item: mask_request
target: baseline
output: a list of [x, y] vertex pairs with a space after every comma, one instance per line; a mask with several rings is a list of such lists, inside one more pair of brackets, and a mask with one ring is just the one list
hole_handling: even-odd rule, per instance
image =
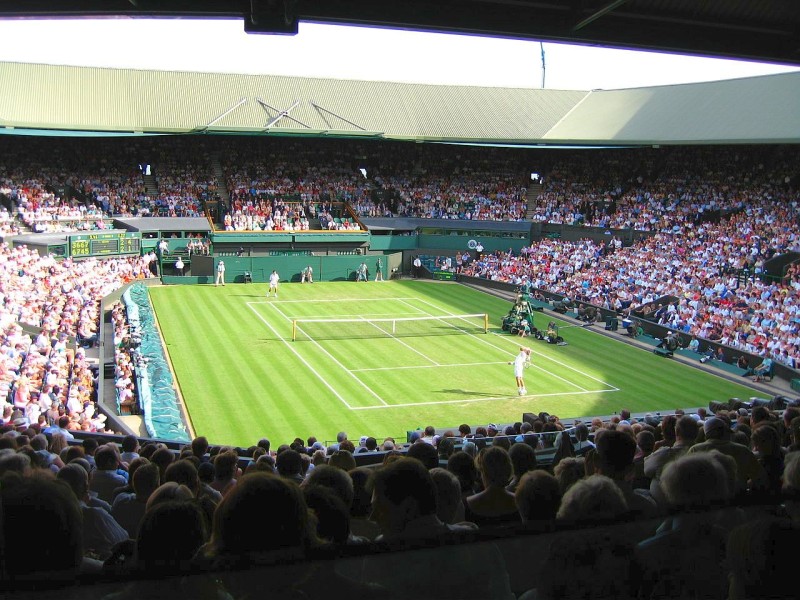
[[608, 393], [618, 391], [607, 389], [606, 390], [573, 392], [562, 392], [543, 394], [529, 394], [521, 396], [504, 396], [477, 398], [471, 398], [459, 400], [448, 400], [395, 404], [380, 406], [353, 407], [352, 410], [364, 410], [387, 409], [405, 407], [428, 406], [432, 405], [455, 404], [470, 403], [486, 401], [490, 402], [503, 400], [503, 401], [552, 397], [568, 395], [570, 396], [577, 395]]

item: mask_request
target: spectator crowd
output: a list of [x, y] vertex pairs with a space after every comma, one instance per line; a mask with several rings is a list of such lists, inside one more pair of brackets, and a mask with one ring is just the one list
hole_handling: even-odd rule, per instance
[[[494, 543], [450, 547], [449, 561], [419, 560], [408, 554], [364, 555], [361, 569], [301, 568], [297, 577], [276, 577], [270, 584], [277, 595], [319, 596], [333, 589], [389, 595], [452, 595], [455, 580], [461, 596], [559, 598], [578, 588], [588, 597], [785, 597], [789, 555], [773, 551], [796, 537], [800, 483], [800, 413], [793, 407], [778, 413], [763, 407], [634, 419], [623, 410], [617, 419], [565, 426], [549, 414], [529, 423], [437, 433], [431, 426], [407, 443], [363, 437], [356, 445], [343, 434], [327, 447], [313, 438], [280, 445], [275, 452], [267, 439], [247, 449], [212, 447], [201, 437], [179, 451], [133, 438], [102, 444], [73, 432], [101, 432], [105, 425], [94, 404], [97, 373], [85, 356], [100, 336], [99, 300], [125, 283], [151, 274], [148, 258], [59, 260], [4, 243], [0, 247], [0, 384], [3, 400], [0, 448], [3, 577], [11, 584], [41, 586], [70, 582], [79, 574], [177, 574], [187, 567], [224, 573], [197, 597], [224, 591], [237, 598], [259, 583], [229, 569], [303, 557], [322, 548], [378, 544], [387, 548], [507, 528], [555, 528], [612, 523], [602, 530], [555, 538], [534, 574], [521, 585], [515, 562]], [[764, 272], [770, 257], [798, 250], [797, 155], [793, 148], [685, 148], [562, 153], [557, 158], [538, 152], [336, 141], [223, 140], [219, 145], [188, 139], [137, 142], [1, 140], [0, 193], [12, 203], [0, 215], [0, 227], [8, 236], [21, 230], [58, 231], [103, 228], [111, 215], [198, 216], [206, 203], [230, 196], [223, 227], [230, 230], [347, 229], [358, 225], [335, 212], [334, 202], [347, 201], [360, 215], [504, 221], [525, 220], [606, 229], [605, 241], [542, 239], [518, 252], [493, 252], [456, 264], [464, 274], [531, 286], [623, 313], [645, 309], [661, 297], [675, 297], [652, 316], [667, 327], [796, 366], [800, 360], [799, 267], [793, 263], [782, 273]], [[120, 304], [112, 308], [116, 386], [122, 406], [135, 394], [136, 340]], [[35, 561], [21, 550], [23, 539], [47, 540]], [[116, 597], [148, 595], [137, 581], [122, 587]], [[647, 233], [626, 248], [616, 228]], [[378, 468], [357, 467], [357, 457], [371, 453], [381, 457]], [[531, 160], [538, 160], [544, 177], [530, 185]], [[744, 511], [743, 502], [767, 502], [768, 510]], [[163, 593], [187, 591], [170, 578]], [[156, 194], [145, 189], [150, 173], [158, 184]]]
[[[414, 433], [408, 443], [364, 437], [353, 443], [343, 431], [327, 448], [314, 437], [274, 447], [264, 438], [249, 448], [213, 447], [201, 436], [179, 450], [132, 437], [101, 444], [91, 438], [70, 442], [59, 425], [4, 423], [0, 440], [0, 478], [3, 509], [4, 560], [6, 584], [40, 588], [72, 582], [78, 575], [163, 577], [194, 572], [194, 578], [158, 582], [174, 592], [209, 597], [223, 590], [234, 596], [263, 587], [270, 594], [350, 595], [370, 590], [394, 597], [425, 592], [448, 598], [456, 581], [466, 597], [511, 598], [613, 597], [794, 598], [788, 569], [792, 553], [774, 551], [796, 538], [800, 508], [800, 409], [726, 406], [712, 414], [704, 410], [633, 418], [626, 409], [612, 419], [565, 424], [544, 412], [530, 422], [472, 428], [466, 424], [438, 435], [432, 426]], [[47, 537], [39, 561], [28, 561], [13, 542], [23, 535]], [[346, 550], [351, 559], [285, 565], [265, 579], [258, 568]], [[119, 586], [114, 598], [154, 594], [152, 584], [136, 580]], [[524, 537], [480, 538], [481, 532], [517, 531]], [[374, 454], [375, 468], [357, 466], [356, 458]], [[211, 573], [216, 585], [203, 592], [204, 573]], [[541, 548], [530, 535], [539, 533], [552, 543]]]

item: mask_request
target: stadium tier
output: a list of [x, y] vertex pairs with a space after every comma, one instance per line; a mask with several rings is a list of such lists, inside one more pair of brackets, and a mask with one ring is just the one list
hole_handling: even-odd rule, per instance
[[[479, 597], [567, 597], [569, 585], [600, 586], [607, 597], [723, 597], [743, 539], [759, 557], [795, 533], [800, 413], [792, 394], [798, 357], [797, 148], [656, 148], [546, 154], [537, 151], [425, 148], [340, 141], [206, 140], [136, 140], [137, 152], [128, 156], [115, 141], [78, 142], [74, 158], [63, 141], [0, 142], [14, 167], [2, 174], [4, 245], [0, 249], [3, 421], [0, 443], [4, 582], [21, 592], [83, 576], [82, 597], [122, 591], [136, 598], [164, 595], [140, 576], [185, 574], [178, 596], [215, 576], [213, 590], [236, 596], [269, 589], [276, 595], [320, 595], [329, 587], [359, 593], [448, 595], [460, 579]], [[45, 539], [65, 580], [37, 577], [12, 542], [35, 534]], [[531, 350], [522, 392], [515, 383], [514, 356]], [[739, 572], [744, 597], [755, 597], [750, 559]], [[69, 178], [48, 161], [50, 148], [75, 172]], [[252, 551], [255, 568], [227, 576]], [[138, 172], [125, 162], [135, 154], [150, 167]], [[303, 575], [288, 583], [287, 568]]]

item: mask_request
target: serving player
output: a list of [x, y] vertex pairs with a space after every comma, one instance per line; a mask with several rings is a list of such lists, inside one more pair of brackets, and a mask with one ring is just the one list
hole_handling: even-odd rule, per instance
[[521, 396], [527, 394], [524, 381], [524, 369], [531, 364], [531, 349], [527, 347], [521, 346], [519, 348], [520, 352], [513, 361], [507, 364], [514, 366], [514, 373], [518, 390], [518, 394]]

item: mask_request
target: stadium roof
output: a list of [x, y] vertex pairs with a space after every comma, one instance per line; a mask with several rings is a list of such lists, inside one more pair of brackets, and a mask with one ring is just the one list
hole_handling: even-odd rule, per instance
[[787, 143], [800, 141], [800, 72], [726, 81], [621, 90], [572, 91], [432, 85], [277, 76], [153, 71], [7, 63], [0, 63], [0, 78], [7, 92], [0, 96], [0, 133], [97, 132], [125, 134], [200, 133], [367, 137], [423, 141], [563, 145], [639, 145], [681, 143]]
[[425, 31], [452, 32], [641, 49], [756, 60], [800, 65], [800, 3], [795, 0], [490, 0], [449, 0], [445, 3], [431, 0], [406, 0], [402, 2], [383, 2], [370, 0], [128, 0], [0, 0], [0, 17], [31, 16], [88, 16], [242, 18], [246, 31], [268, 33], [295, 33], [299, 22], [364, 25]]

